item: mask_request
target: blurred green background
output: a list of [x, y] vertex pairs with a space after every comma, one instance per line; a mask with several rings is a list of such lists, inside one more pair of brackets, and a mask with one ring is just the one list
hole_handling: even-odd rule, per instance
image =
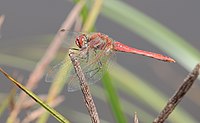
[[[168, 100], [179, 86], [188, 73], [200, 60], [199, 50], [200, 44], [199, 37], [200, 27], [199, 23], [200, 21], [199, 10], [200, 1], [194, 0], [187, 1], [185, 0], [170, 0], [166, 1], [154, 0], [104, 0], [102, 6], [94, 27], [97, 32], [105, 33], [114, 39], [130, 46], [167, 55], [175, 59], [177, 63], [167, 63], [137, 55], [121, 53], [116, 53], [116, 60], [117, 64], [113, 63], [110, 73], [111, 78], [105, 77], [104, 81], [111, 80], [115, 91], [118, 95], [113, 99], [109, 97], [109, 87], [104, 92], [104, 86], [107, 86], [105, 81], [103, 85], [101, 82], [91, 86], [92, 91], [100, 118], [106, 122], [132, 122], [134, 112], [137, 112], [138, 116], [140, 122], [150, 122], [154, 119], [164, 106]], [[35, 0], [33, 1], [19, 0], [14, 1], [10, 0], [0, 0], [0, 14], [5, 14], [5, 21], [0, 32], [1, 36], [0, 49], [0, 63], [3, 68], [11, 74], [17, 72], [24, 78], [23, 84], [25, 84], [29, 75], [34, 68], [36, 64], [42, 57], [60, 26], [75, 4], [75, 3], [69, 0], [56, 1], [52, 0]], [[200, 120], [199, 113], [200, 102], [199, 97], [200, 89], [198, 80], [192, 87], [188, 94], [184, 98], [177, 108], [167, 121], [172, 123], [189, 122], [197, 122]], [[68, 93], [66, 88], [64, 87], [60, 95], [65, 95], [65, 101], [55, 108], [72, 122], [89, 122], [88, 114], [83, 101], [81, 92]], [[5, 100], [13, 85], [0, 74], [1, 79], [0, 88], [1, 98]], [[47, 94], [51, 84], [46, 83], [43, 78], [34, 91], [38, 95], [43, 94]], [[55, 60], [51, 63], [50, 67], [59, 62], [66, 53], [61, 49]], [[1, 122], [5, 122], [9, 114], [9, 109], [5, 109], [7, 110], [0, 116]], [[34, 110], [34, 109], [24, 110], [19, 114], [22, 120], [27, 114]], [[126, 120], [123, 121], [124, 117], [120, 118], [116, 106], [123, 112]], [[92, 7], [93, 2], [89, 0], [88, 7], [88, 11]], [[50, 117], [49, 123], [58, 122], [52, 117]], [[120, 103], [115, 103], [116, 99]]]

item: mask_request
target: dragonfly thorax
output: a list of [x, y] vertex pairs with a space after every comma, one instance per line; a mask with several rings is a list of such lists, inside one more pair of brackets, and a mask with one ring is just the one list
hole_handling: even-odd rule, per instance
[[82, 35], [77, 36], [75, 41], [76, 45], [80, 48], [84, 48], [88, 46], [88, 39], [86, 35], [84, 34], [80, 34]]

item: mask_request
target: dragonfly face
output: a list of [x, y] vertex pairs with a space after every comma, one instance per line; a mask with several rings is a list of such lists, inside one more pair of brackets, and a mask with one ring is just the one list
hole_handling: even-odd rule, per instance
[[75, 41], [76, 45], [80, 48], [86, 48], [88, 45], [88, 39], [86, 35], [87, 34], [82, 34], [78, 36], [77, 36]]

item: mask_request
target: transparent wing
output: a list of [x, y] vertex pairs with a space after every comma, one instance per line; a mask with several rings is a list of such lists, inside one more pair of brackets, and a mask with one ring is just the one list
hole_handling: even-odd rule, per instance
[[62, 42], [62, 44], [63, 42], [62, 47], [69, 49], [71, 47], [77, 46], [75, 44], [75, 38], [82, 33], [74, 32], [66, 30], [64, 33], [65, 33], [65, 36]]
[[[65, 33], [65, 36], [62, 42], [61, 48], [59, 49], [58, 53], [59, 55], [57, 56], [62, 55], [64, 55], [66, 58], [66, 52], [68, 55], [68, 49], [72, 47], [76, 48], [74, 47], [76, 46], [75, 43], [75, 38], [81, 33], [75, 32], [74, 32], [67, 30], [61, 30], [59, 34]], [[60, 69], [66, 69], [71, 66], [71, 62], [70, 59], [65, 59], [58, 64], [54, 66], [50, 69], [46, 75], [45, 80], [46, 82], [50, 82], [55, 81], [53, 80], [57, 77], [56, 76]]]
[[66, 73], [68, 74], [62, 79], [67, 79], [69, 77], [72, 70], [71, 69], [71, 61], [67, 60], [64, 60], [62, 61], [58, 64], [54, 66], [50, 69], [46, 75], [45, 80], [47, 82], [52, 82], [56, 79], [57, 75], [59, 72], [59, 71], [70, 70]]
[[[114, 59], [114, 54], [113, 52], [109, 52], [109, 53], [102, 50], [97, 51], [92, 49], [89, 53], [88, 58], [78, 58], [78, 60], [80, 63], [80, 65], [84, 74], [89, 85], [93, 84], [99, 81], [102, 77], [108, 68], [111, 64], [113, 62], [109, 62]], [[80, 90], [80, 87], [79, 80], [76, 74], [73, 69], [72, 74], [74, 76], [70, 76], [70, 82], [68, 84], [68, 91], [71, 92], [78, 90]]]
[[[66, 53], [68, 54], [69, 47], [70, 48], [77, 48], [75, 44], [75, 38], [82, 33], [77, 32], [74, 32], [66, 30], [61, 30], [62, 33], [65, 33], [65, 36], [62, 42], [61, 48], [59, 49], [58, 53], [59, 55], [57, 56], [65, 56], [66, 58]], [[68, 58], [62, 61], [58, 64], [52, 67], [47, 73], [45, 79], [46, 82], [53, 82], [56, 77], [58, 72], [62, 69], [63, 69], [63, 70], [68, 68], [71, 67], [72, 64], [71, 63], [70, 59], [68, 59], [69, 57]], [[70, 76], [69, 74], [71, 74], [71, 70], [70, 73], [67, 75]]]
[[59, 69], [59, 67], [60, 69], [63, 64], [64, 64], [65, 60], [62, 61], [58, 64], [54, 66], [49, 70], [48, 71], [45, 77], [45, 82], [53, 82], [53, 80], [54, 80], [57, 73]]

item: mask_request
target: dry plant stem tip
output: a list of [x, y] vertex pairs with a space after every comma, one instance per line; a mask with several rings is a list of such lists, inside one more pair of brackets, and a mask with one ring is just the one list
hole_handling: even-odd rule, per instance
[[96, 107], [93, 100], [92, 95], [91, 95], [89, 87], [86, 81], [86, 79], [84, 75], [80, 66], [80, 64], [75, 55], [73, 51], [70, 48], [69, 53], [69, 55], [73, 65], [76, 73], [79, 79], [80, 83], [81, 90], [83, 94], [84, 99], [86, 106], [87, 109], [91, 118], [92, 122], [93, 123], [100, 123], [99, 117], [97, 112]]
[[180, 102], [183, 97], [188, 91], [194, 82], [197, 78], [199, 74], [200, 64], [200, 63], [196, 65], [196, 66], [190, 74], [189, 72], [189, 75], [184, 79], [183, 83], [178, 89], [175, 93], [170, 99], [167, 104], [162, 111], [158, 116], [153, 122], [154, 123], [163, 123], [168, 117], [175, 108], [179, 102]]
[[135, 112], [134, 117], [134, 122], [132, 123], [139, 123], [138, 116], [137, 117], [137, 112]]

